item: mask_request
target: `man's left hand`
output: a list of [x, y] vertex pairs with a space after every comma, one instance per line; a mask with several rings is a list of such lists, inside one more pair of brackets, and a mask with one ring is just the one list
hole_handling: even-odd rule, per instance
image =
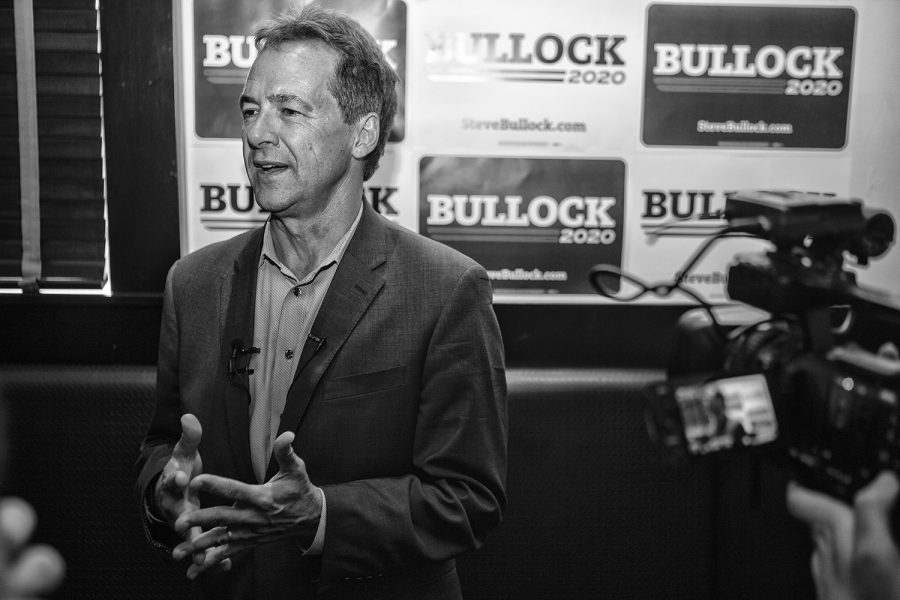
[[204, 533], [180, 544], [173, 551], [173, 556], [177, 561], [192, 554], [193, 561], [186, 574], [191, 580], [208, 568], [221, 562], [237, 553], [264, 543], [287, 537], [297, 537], [302, 547], [308, 547], [314, 539], [322, 511], [322, 491], [309, 481], [304, 461], [296, 455], [291, 445], [295, 434], [286, 431], [275, 440], [273, 449], [279, 468], [278, 473], [265, 484], [254, 485], [209, 474], [198, 475], [190, 483], [191, 493], [207, 492], [235, 502], [232, 506], [218, 506], [190, 511], [180, 516], [175, 523], [176, 532], [184, 532], [195, 526], [203, 527]]

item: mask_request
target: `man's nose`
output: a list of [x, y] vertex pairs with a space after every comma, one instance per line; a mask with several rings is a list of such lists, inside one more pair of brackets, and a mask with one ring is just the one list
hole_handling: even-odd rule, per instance
[[251, 121], [245, 122], [244, 127], [245, 135], [248, 142], [251, 147], [259, 147], [266, 144], [277, 145], [277, 140], [276, 129], [273, 115], [271, 111], [260, 111]]

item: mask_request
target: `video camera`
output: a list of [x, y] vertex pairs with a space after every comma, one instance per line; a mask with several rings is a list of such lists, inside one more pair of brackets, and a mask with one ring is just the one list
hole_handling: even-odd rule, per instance
[[894, 240], [894, 222], [889, 213], [864, 209], [860, 200], [790, 192], [753, 191], [735, 193], [727, 199], [724, 214], [727, 226], [706, 244], [683, 271], [688, 271], [714, 240], [730, 236], [749, 236], [771, 241], [772, 251], [737, 255], [727, 271], [728, 297], [768, 313], [761, 321], [727, 330], [717, 322], [713, 308], [678, 281], [650, 286], [601, 264], [591, 269], [591, 282], [599, 293], [614, 298], [622, 277], [646, 291], [666, 296], [676, 290], [687, 293], [704, 305], [707, 312], [687, 311], [679, 323], [666, 381], [647, 386], [647, 425], [652, 439], [672, 457], [699, 457], [734, 449], [754, 449], [792, 465], [799, 482], [846, 500], [884, 469], [900, 472], [900, 361], [864, 348], [852, 325], [862, 315], [883, 331], [900, 325], [900, 305], [884, 293], [859, 287], [852, 272], [844, 268], [845, 255], [852, 255], [861, 266], [886, 252]]

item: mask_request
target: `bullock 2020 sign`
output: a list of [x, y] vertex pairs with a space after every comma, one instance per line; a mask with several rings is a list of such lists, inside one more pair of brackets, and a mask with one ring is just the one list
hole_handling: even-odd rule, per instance
[[648, 10], [643, 128], [643, 142], [649, 145], [722, 146], [750, 146], [831, 149], [841, 148], [846, 144], [855, 19], [853, 8], [814, 8], [763, 6], [651, 5]]
[[420, 232], [460, 250], [481, 263], [487, 270], [496, 291], [538, 294], [592, 294], [586, 274], [596, 262], [621, 265], [625, 182], [625, 164], [620, 160], [610, 160], [427, 156], [420, 160]]

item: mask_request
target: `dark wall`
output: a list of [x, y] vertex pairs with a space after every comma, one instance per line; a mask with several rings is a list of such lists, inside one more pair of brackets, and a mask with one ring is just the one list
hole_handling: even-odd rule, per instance
[[174, 96], [172, 2], [168, 0], [144, 0], [140, 2], [101, 0], [100, 4], [109, 231], [111, 281], [115, 295], [157, 294], [161, 291], [169, 265], [180, 255], [179, 211]]
[[[0, 363], [155, 364], [161, 313], [161, 293], [151, 294], [116, 295], [112, 298], [46, 295], [38, 297], [0, 296]], [[603, 367], [631, 366], [660, 367], [665, 364], [675, 323], [685, 307], [501, 305], [494, 305], [506, 347], [507, 364], [514, 367], [540, 366]]]

